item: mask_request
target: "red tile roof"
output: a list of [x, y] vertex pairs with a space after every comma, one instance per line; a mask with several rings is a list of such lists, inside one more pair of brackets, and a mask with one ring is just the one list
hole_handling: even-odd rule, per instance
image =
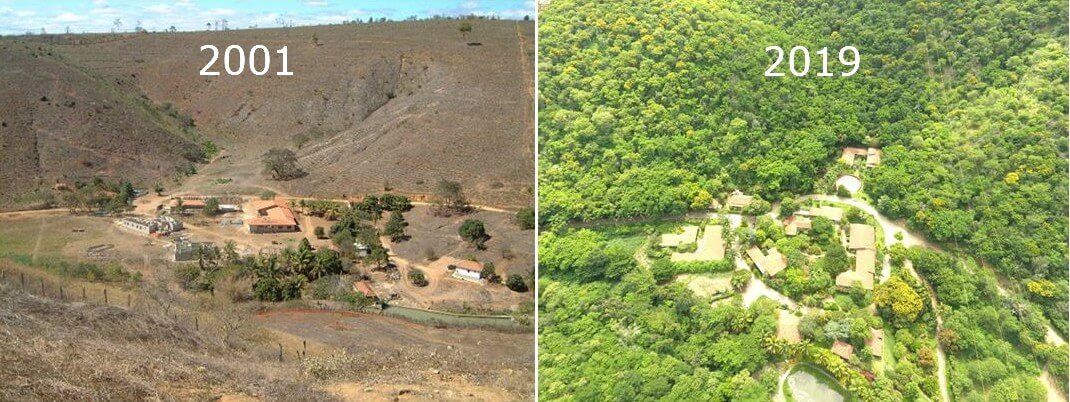
[[367, 297], [371, 298], [375, 298], [376, 294], [370, 285], [370, 282], [366, 281], [359, 281], [354, 284], [354, 289], [362, 294]]
[[253, 226], [296, 226], [297, 222], [293, 213], [285, 201], [281, 200], [272, 200], [268, 201], [254, 201], [253, 206], [259, 216], [248, 220], [248, 225]]
[[456, 268], [465, 269], [469, 271], [482, 272], [483, 268], [483, 264], [476, 261], [466, 260], [462, 260], [458, 259], [450, 263], [449, 266], [452, 266]]

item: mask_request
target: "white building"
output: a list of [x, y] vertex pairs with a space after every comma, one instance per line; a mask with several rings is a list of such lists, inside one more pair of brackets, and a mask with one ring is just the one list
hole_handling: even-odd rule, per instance
[[480, 281], [482, 278], [483, 264], [476, 261], [466, 260], [456, 260], [447, 265], [448, 269], [454, 270], [454, 275], [462, 279], [476, 281]]

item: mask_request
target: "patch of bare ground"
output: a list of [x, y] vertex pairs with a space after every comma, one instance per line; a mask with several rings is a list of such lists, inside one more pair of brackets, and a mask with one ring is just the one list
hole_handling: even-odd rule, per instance
[[223, 395], [250, 396], [272, 400], [332, 400], [332, 395], [307, 384], [296, 365], [272, 362], [270, 353], [258, 353], [255, 348], [224, 348], [217, 339], [155, 315], [113, 307], [61, 302], [24, 293], [0, 283], [0, 366], [0, 400], [213, 400]]
[[289, 342], [307, 341], [310, 349], [306, 370], [322, 380], [328, 389], [351, 400], [411, 399], [416, 400], [438, 399], [449, 400], [532, 400], [534, 388], [534, 333], [510, 333], [472, 329], [430, 327], [376, 314], [345, 313], [313, 310], [281, 310], [259, 314], [255, 321]]

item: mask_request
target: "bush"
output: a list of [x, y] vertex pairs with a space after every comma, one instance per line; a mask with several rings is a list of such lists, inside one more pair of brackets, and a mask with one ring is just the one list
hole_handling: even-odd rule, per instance
[[535, 229], [536, 225], [536, 221], [535, 210], [529, 207], [527, 208], [523, 208], [517, 212], [515, 219], [517, 224], [521, 230], [528, 230]]
[[460, 237], [480, 249], [485, 248], [485, 242], [488, 238], [483, 221], [472, 219], [466, 219], [458, 229]]
[[421, 269], [412, 268], [408, 274], [409, 279], [415, 286], [422, 287], [427, 286], [429, 283]]
[[325, 229], [321, 226], [316, 226], [314, 230], [314, 235], [315, 235], [317, 239], [325, 239], [326, 237]]
[[528, 287], [521, 275], [517, 274], [510, 274], [506, 282], [506, 286], [510, 289], [516, 292], [528, 292]]
[[489, 282], [492, 283], [501, 283], [501, 277], [496, 272], [495, 265], [491, 262], [487, 262], [484, 266], [481, 276]]

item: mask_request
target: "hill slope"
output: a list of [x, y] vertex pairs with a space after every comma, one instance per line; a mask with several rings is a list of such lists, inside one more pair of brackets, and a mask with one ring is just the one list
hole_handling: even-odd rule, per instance
[[198, 144], [181, 133], [172, 118], [157, 113], [141, 99], [130, 96], [66, 64], [54, 53], [33, 43], [5, 41], [0, 44], [0, 133], [0, 209], [39, 206], [50, 198], [46, 191], [56, 183], [73, 184], [77, 180], [86, 181], [95, 176], [151, 183], [173, 174], [177, 169], [202, 158], [203, 154]]
[[[198, 180], [233, 179], [235, 184], [215, 191], [243, 191], [252, 186], [266, 186], [297, 194], [333, 196], [383, 190], [387, 186], [404, 193], [428, 194], [439, 179], [460, 180], [472, 198], [481, 203], [504, 205], [527, 205], [532, 195], [534, 158], [532, 94], [534, 57], [533, 22], [477, 21], [467, 38], [458, 33], [456, 21], [429, 21], [191, 33], [130, 35], [111, 40], [95, 37], [54, 37], [46, 47], [63, 56], [63, 60], [128, 93], [145, 95], [155, 105], [170, 103], [181, 113], [191, 116], [200, 132], [226, 149], [224, 162], [207, 166]], [[198, 74], [211, 55], [198, 49], [205, 43], [221, 47], [237, 44], [248, 50], [255, 45], [265, 45], [273, 54], [271, 74], [206, 77]], [[298, 148], [300, 163], [310, 175], [299, 181], [269, 182], [261, 178], [259, 156], [269, 148]], [[287, 46], [290, 77], [275, 76], [282, 62], [274, 50]], [[223, 71], [222, 56], [212, 70]]]

